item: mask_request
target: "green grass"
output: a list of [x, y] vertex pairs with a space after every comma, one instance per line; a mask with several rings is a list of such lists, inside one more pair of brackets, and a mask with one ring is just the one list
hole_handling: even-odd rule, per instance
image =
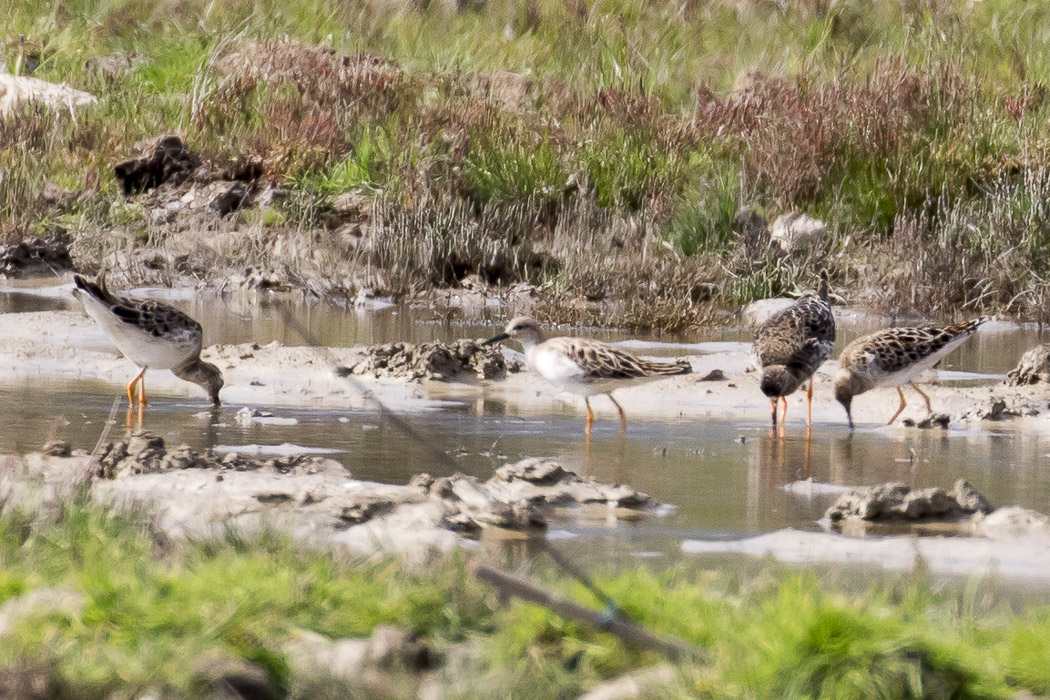
[[[49, 181], [75, 191], [92, 181], [103, 199], [119, 196], [108, 170], [142, 139], [176, 131], [214, 163], [249, 155], [262, 157], [270, 180], [295, 189], [275, 229], [316, 229], [326, 203], [348, 189], [372, 189], [410, 220], [453, 209], [466, 218], [455, 227], [480, 231], [491, 208], [532, 207], [535, 220], [526, 242], [538, 250], [565, 250], [554, 272], [533, 281], [560, 295], [596, 286], [563, 271], [593, 266], [583, 277], [602, 278], [620, 269], [638, 270], [637, 280], [665, 279], [676, 258], [691, 258], [717, 292], [710, 303], [731, 304], [813, 279], [817, 271], [783, 276], [783, 262], [758, 250], [744, 250], [731, 225], [741, 205], [773, 217], [793, 209], [827, 220], [830, 239], [789, 265], [830, 268], [832, 281], [852, 303], [944, 315], [981, 309], [1045, 320], [1047, 313], [1046, 222], [1029, 219], [1023, 233], [1011, 225], [1003, 245], [990, 243], [985, 216], [1039, 198], [1050, 166], [1050, 58], [1050, 1], [950, 0], [933, 4], [871, 0], [719, 3], [628, 0], [489, 0], [457, 12], [437, 3], [406, 7], [377, 2], [161, 0], [146, 7], [128, 0], [27, 0], [0, 19], [0, 37], [24, 34], [42, 59], [36, 77], [69, 83], [98, 94], [100, 105], [70, 118], [29, 108], [0, 124], [0, 236], [12, 239], [40, 230], [39, 220], [64, 221], [70, 237], [100, 239], [84, 248], [103, 250], [111, 220], [92, 198], [81, 198], [61, 220], [40, 196]], [[617, 248], [618, 263], [590, 254], [598, 220], [623, 224], [643, 234]], [[665, 305], [688, 294], [695, 280], [680, 287], [609, 286], [612, 303], [643, 296]], [[107, 77], [85, 70], [85, 61], [114, 53], [133, 54], [139, 62], [125, 74]], [[932, 266], [923, 260], [937, 251], [901, 251], [902, 241], [949, 241], [961, 254]], [[388, 269], [366, 283], [394, 295], [425, 286], [382, 283], [401, 276]], [[671, 328], [697, 321], [704, 312], [686, 304], [663, 319]], [[945, 279], [961, 281], [943, 294], [914, 296], [911, 288], [940, 288]], [[230, 71], [222, 60], [247, 50], [252, 60]], [[374, 268], [333, 272], [335, 279], [368, 278]], [[603, 313], [602, 323], [633, 323], [627, 316]], [[948, 228], [949, 212], [971, 218]], [[465, 261], [446, 259], [439, 265], [462, 267]], [[1010, 257], [1009, 275], [997, 256]], [[12, 64], [16, 41], [5, 50]], [[575, 216], [593, 207], [599, 216]]]
[[[46, 667], [54, 697], [130, 697], [149, 690], [194, 696], [202, 693], [201, 659], [240, 658], [263, 666], [275, 688], [295, 692], [318, 680], [297, 677], [282, 649], [295, 630], [310, 630], [331, 638], [368, 636], [377, 624], [392, 624], [417, 632], [441, 654], [463, 643], [475, 649], [461, 670], [442, 672], [451, 697], [514, 696], [572, 697], [602, 680], [661, 660], [652, 653], [629, 649], [613, 638], [520, 601], [502, 605], [497, 595], [467, 574], [462, 557], [415, 568], [392, 560], [369, 563], [301, 547], [274, 535], [172, 543], [155, 533], [143, 518], [70, 505], [52, 519], [31, 519], [14, 513], [0, 519], [0, 604], [43, 587], [59, 587], [84, 594], [82, 610], [39, 613], [21, 619], [0, 648], [0, 675], [23, 667]], [[1003, 593], [984, 583], [943, 585], [924, 577], [857, 582], [857, 577], [767, 570], [755, 576], [680, 567], [599, 574], [596, 582], [632, 617], [659, 634], [678, 636], [707, 649], [706, 661], [681, 665], [671, 693], [702, 697], [865, 698], [1004, 698], [1023, 689], [1037, 694], [1050, 692], [1050, 606], [1044, 598]], [[589, 605], [597, 605], [588, 592], [555, 570], [537, 568], [531, 579]]]
[[505, 146], [489, 143], [480, 138], [479, 142], [464, 162], [463, 184], [470, 196], [481, 203], [516, 204], [534, 202], [538, 207], [554, 205], [561, 199], [567, 180], [557, 153], [548, 140], [533, 145], [516, 144]]

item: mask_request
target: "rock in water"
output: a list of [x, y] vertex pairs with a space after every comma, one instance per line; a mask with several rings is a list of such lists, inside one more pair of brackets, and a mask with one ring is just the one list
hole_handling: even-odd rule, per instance
[[902, 483], [887, 483], [874, 486], [857, 488], [842, 496], [825, 512], [825, 517], [834, 524], [853, 519], [869, 521], [904, 521], [949, 520], [977, 512], [988, 513], [994, 509], [989, 501], [966, 481], [961, 479], [955, 483], [950, 493], [938, 488], [914, 489]]

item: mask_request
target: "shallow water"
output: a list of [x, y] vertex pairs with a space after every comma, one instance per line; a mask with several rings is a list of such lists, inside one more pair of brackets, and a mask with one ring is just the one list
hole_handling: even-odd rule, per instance
[[[438, 475], [459, 471], [486, 479], [498, 465], [526, 456], [552, 457], [602, 480], [624, 482], [678, 508], [668, 516], [631, 524], [576, 520], [553, 523], [552, 541], [602, 540], [614, 533], [620, 555], [641, 558], [672, 552], [683, 537], [731, 536], [788, 527], [811, 528], [836, 495], [803, 496], [786, 492], [781, 486], [800, 479], [851, 485], [897, 480], [918, 486], [947, 486], [964, 477], [997, 504], [1018, 504], [1044, 510], [1050, 499], [1050, 437], [1011, 431], [1008, 422], [1001, 432], [861, 430], [851, 436], [841, 423], [815, 425], [812, 440], [804, 439], [801, 425], [793, 423], [786, 438], [770, 438], [764, 410], [742, 420], [632, 420], [628, 440], [619, 440], [617, 421], [599, 418], [590, 455], [585, 455], [582, 414], [569, 404], [549, 415], [524, 419], [509, 414], [499, 400], [464, 400], [451, 407], [406, 417], [425, 440], [413, 441], [376, 413], [274, 409], [276, 417], [296, 419], [293, 424], [238, 424], [235, 404], [212, 413], [198, 401], [156, 397], [148, 409], [145, 426], [173, 444], [184, 442], [196, 447], [290, 444], [338, 450], [331, 456], [345, 464], [355, 478], [402, 483], [420, 471]], [[285, 321], [288, 313], [322, 344], [344, 346], [400, 340], [418, 341], [492, 335], [501, 320], [493, 309], [491, 322], [458, 322], [427, 309], [388, 308], [372, 311], [287, 303], [249, 304], [214, 299], [177, 298], [169, 300], [204, 323], [208, 342], [306, 343]], [[0, 452], [28, 452], [55, 436], [71, 441], [76, 448], [91, 449], [100, 435], [117, 391], [101, 383], [53, 381], [0, 385]], [[1024, 349], [1044, 339], [1038, 329], [994, 327], [945, 360], [946, 380], [981, 383], [1011, 369]], [[720, 332], [703, 331], [672, 337], [635, 337], [628, 346], [649, 355], [673, 355], [719, 348], [712, 343], [745, 343], [750, 335], [744, 329], [730, 329]], [[73, 307], [61, 297], [0, 293], [0, 313]], [[841, 344], [880, 325], [869, 319], [841, 324]], [[590, 335], [619, 342], [623, 335], [590, 331]], [[114, 436], [123, 429], [120, 414]]]

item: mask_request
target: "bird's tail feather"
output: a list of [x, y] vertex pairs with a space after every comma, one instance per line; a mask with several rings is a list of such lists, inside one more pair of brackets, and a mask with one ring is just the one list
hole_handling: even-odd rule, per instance
[[105, 274], [101, 273], [94, 283], [83, 276], [78, 274], [74, 274], [74, 282], [77, 288], [100, 302], [111, 305], [115, 302], [112, 295], [109, 293], [105, 283]]
[[648, 375], [665, 375], [669, 376], [687, 374], [692, 373], [692, 365], [686, 360], [679, 360], [673, 363], [668, 363], [646, 362], [640, 363]]
[[955, 324], [945, 329], [950, 335], [955, 336], [966, 334], [971, 334], [976, 331], [978, 327], [989, 320], [985, 315], [971, 320]]

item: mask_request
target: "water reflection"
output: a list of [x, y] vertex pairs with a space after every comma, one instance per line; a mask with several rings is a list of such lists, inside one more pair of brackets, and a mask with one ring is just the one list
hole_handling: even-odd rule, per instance
[[[336, 456], [356, 478], [402, 483], [423, 470], [436, 475], [458, 471], [487, 479], [501, 464], [527, 456], [557, 458], [567, 466], [605, 481], [624, 482], [678, 508], [674, 515], [662, 520], [616, 525], [619, 532], [652, 546], [652, 538], [766, 531], [786, 526], [811, 527], [835, 497], [827, 495], [805, 497], [786, 493], [781, 486], [802, 479], [852, 485], [898, 480], [916, 486], [950, 486], [958, 477], [966, 478], [997, 505], [1015, 503], [1044, 510], [1050, 497], [1050, 449], [1041, 435], [1010, 432], [1008, 422], [1002, 432], [877, 429], [849, 433], [842, 424], [817, 424], [807, 441], [799, 414], [793, 417], [784, 436], [770, 436], [765, 399], [756, 395], [752, 420], [702, 419], [659, 421], [632, 415], [627, 440], [619, 438], [617, 421], [603, 418], [596, 423], [591, 451], [585, 451], [583, 410], [572, 404], [557, 405], [549, 415], [525, 418], [513, 415], [502, 401], [484, 397], [464, 400], [452, 408], [408, 417], [423, 440], [408, 439], [395, 424], [373, 412], [276, 409], [277, 415], [298, 420], [294, 425], [242, 425], [235, 420], [236, 405], [213, 412], [194, 399], [155, 399], [143, 421], [172, 444], [185, 443], [200, 449], [214, 446], [287, 443], [340, 450]], [[284, 301], [189, 296], [170, 302], [203, 321], [208, 342], [304, 343], [284, 319], [289, 313], [323, 344], [334, 346], [490, 336], [503, 320], [494, 308], [490, 318], [466, 322], [428, 308], [393, 307], [374, 312]], [[28, 452], [54, 437], [66, 439], [82, 450], [94, 447], [119, 389], [97, 382], [48, 379], [0, 386], [0, 452]], [[1025, 348], [1043, 338], [1038, 328], [981, 333], [948, 358], [945, 366], [980, 372], [1006, 372]], [[65, 298], [0, 294], [0, 310], [26, 311], [74, 307]], [[751, 335], [745, 329], [704, 330], [672, 338], [683, 342], [746, 341]], [[610, 525], [583, 515], [556, 526], [577, 534], [601, 531]], [[843, 327], [840, 344], [879, 325], [871, 320]], [[647, 354], [681, 355], [682, 348], [671, 345], [641, 351]], [[596, 337], [620, 341], [620, 334], [593, 332]]]
[[[145, 416], [145, 426], [173, 444], [186, 443], [200, 449], [222, 445], [276, 445], [284, 443], [337, 449], [335, 456], [357, 478], [405, 484], [415, 473], [447, 474], [455, 470], [487, 479], [501, 464], [528, 456], [551, 457], [601, 480], [626, 483], [678, 508], [668, 519], [616, 526], [626, 531], [690, 533], [715, 531], [729, 533], [760, 532], [787, 526], [812, 528], [834, 495], [799, 496], [784, 492], [782, 485], [803, 479], [851, 485], [897, 480], [916, 486], [950, 486], [957, 478], [966, 478], [997, 505], [1015, 503], [1043, 510], [1050, 495], [1050, 447], [1040, 435], [1001, 432], [865, 430], [851, 434], [840, 425], [817, 424], [809, 441], [799, 423], [792, 424], [787, 435], [771, 437], [764, 421], [703, 420], [663, 422], [639, 417], [632, 420], [627, 440], [620, 439], [616, 421], [598, 422], [589, 456], [583, 447], [583, 416], [567, 405], [549, 416], [522, 418], [508, 414], [502, 402], [490, 399], [470, 400], [453, 409], [408, 416], [421, 441], [407, 437], [392, 422], [375, 413], [278, 409], [277, 416], [298, 419], [294, 425], [240, 424], [235, 418], [238, 405], [213, 411], [193, 400], [156, 398]], [[0, 404], [9, 408], [0, 415], [0, 452], [28, 452], [52, 437], [69, 440], [77, 448], [90, 450], [98, 439], [117, 392], [84, 383], [25, 384], [0, 388]], [[608, 524], [583, 513], [561, 525], [573, 531], [606, 528]]]

